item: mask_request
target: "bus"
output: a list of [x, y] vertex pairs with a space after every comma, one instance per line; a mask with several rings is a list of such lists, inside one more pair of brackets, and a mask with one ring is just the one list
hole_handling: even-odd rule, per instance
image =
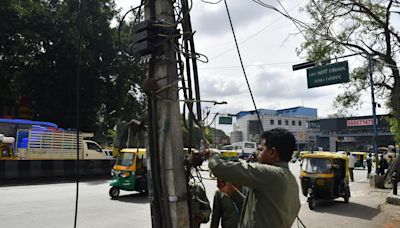
[[235, 147], [236, 150], [240, 150], [242, 153], [240, 157], [242, 158], [246, 158], [250, 156], [255, 154], [257, 149], [257, 143], [255, 142], [245, 141], [240, 142], [232, 143], [232, 146]]

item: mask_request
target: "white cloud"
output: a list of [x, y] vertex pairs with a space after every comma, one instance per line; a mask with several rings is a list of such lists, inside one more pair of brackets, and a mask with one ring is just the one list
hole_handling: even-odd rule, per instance
[[[255, 97], [257, 108], [279, 109], [303, 105], [303, 106], [317, 108], [319, 116], [325, 117], [336, 112], [332, 107], [335, 96], [343, 91], [339, 85], [334, 85], [310, 89], [307, 89], [306, 70], [292, 72], [291, 65], [305, 61], [296, 55], [295, 50], [300, 45], [304, 38], [299, 34], [297, 29], [292, 22], [276, 13], [260, 6], [250, 0], [246, 1], [232, 0], [228, 2], [232, 19], [249, 82]], [[203, 107], [211, 107], [211, 112], [230, 113], [236, 113], [243, 110], [255, 110], [243, 75], [223, 1], [216, 5], [206, 4], [198, 0], [194, 0], [193, 8], [191, 12], [192, 26], [195, 31], [194, 39], [197, 52], [207, 55], [211, 59], [208, 64], [198, 63], [201, 98], [205, 100], [227, 101], [228, 105], [213, 105], [209, 103], [202, 104]], [[297, 10], [306, 2], [301, 0], [288, 0], [282, 2], [291, 15], [297, 18], [304, 19], [304, 15]], [[371, 115], [371, 108], [369, 90], [361, 95], [364, 102], [361, 108], [355, 115]], [[228, 132], [232, 131], [230, 127], [216, 125]], [[386, 113], [386, 109], [378, 109], [378, 114]], [[355, 60], [349, 58], [349, 62]], [[120, 0], [116, 2], [125, 2]]]
[[[202, 35], [217, 36], [222, 35], [227, 32], [230, 32], [230, 28], [225, 6], [223, 2], [215, 5], [207, 4], [201, 1], [194, 1], [194, 10], [191, 11], [192, 23], [196, 26], [196, 30], [202, 31]], [[240, 29], [271, 14], [272, 12], [250, 1], [245, 1], [227, 1], [228, 5], [231, 16], [232, 21], [235, 26]]]

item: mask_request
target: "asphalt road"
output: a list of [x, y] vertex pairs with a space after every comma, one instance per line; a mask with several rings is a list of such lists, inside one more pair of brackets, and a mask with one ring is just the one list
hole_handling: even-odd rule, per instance
[[[37, 227], [44, 228], [73, 228], [74, 221], [75, 199], [76, 183], [57, 183], [55, 184], [23, 185], [19, 186], [6, 186], [0, 187], [0, 228], [33, 228]], [[111, 200], [108, 194], [110, 180], [99, 180], [80, 183], [79, 188], [79, 207], [76, 227], [83, 228], [135, 227], [151, 227], [150, 214], [150, 206], [146, 196], [136, 193], [122, 191], [118, 200]], [[345, 227], [375, 227], [379, 213], [378, 207], [382, 200], [382, 193], [372, 192], [367, 183], [365, 170], [355, 170], [355, 182], [351, 183], [352, 197], [349, 204], [344, 204], [342, 198], [335, 201], [328, 201], [319, 203], [315, 211], [310, 211], [306, 202], [306, 198], [299, 193], [302, 204], [300, 217], [307, 227], [337, 227], [341, 225]], [[206, 186], [208, 198], [212, 201], [216, 186], [216, 181], [208, 179], [208, 172], [201, 172]], [[299, 173], [299, 163], [291, 163], [290, 168], [296, 177]], [[207, 224], [201, 227], [208, 227]], [[295, 222], [294, 227], [298, 227]]]

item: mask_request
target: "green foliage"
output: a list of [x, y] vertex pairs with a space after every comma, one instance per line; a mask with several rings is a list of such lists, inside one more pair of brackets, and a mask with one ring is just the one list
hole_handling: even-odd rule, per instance
[[390, 130], [394, 136], [395, 143], [396, 141], [398, 145], [399, 143], [400, 145], [400, 119], [396, 118], [390, 118], [389, 123], [390, 121]]
[[[2, 87], [3, 105], [18, 104], [21, 95], [31, 97], [33, 117], [35, 120], [52, 121], [65, 128], [74, 128], [76, 124], [76, 108], [77, 84], [76, 77], [79, 31], [79, 1], [69, 0], [28, 1], [7, 0], [1, 2], [0, 11], [1, 18], [0, 23], [0, 83]], [[83, 26], [80, 66], [79, 92], [80, 100], [79, 109], [81, 130], [92, 131], [96, 128], [112, 128], [118, 119], [129, 120], [138, 116], [142, 115], [144, 109], [143, 98], [127, 94], [137, 95], [139, 92], [137, 84], [142, 81], [143, 72], [130, 57], [121, 53], [117, 48], [117, 29], [110, 26], [111, 22], [118, 14], [113, 0], [86, 0], [86, 9]], [[129, 46], [129, 28], [123, 25], [121, 46]]]
[[[225, 132], [219, 129], [208, 127], [207, 126], [204, 130], [204, 135], [208, 144], [215, 144], [214, 139], [224, 141], [222, 140], [229, 141], [229, 136], [226, 135]], [[199, 148], [200, 146], [200, 140], [203, 139], [203, 133], [202, 133], [200, 128], [194, 126], [193, 131], [193, 136], [192, 140], [193, 140], [192, 146]], [[185, 128], [183, 124], [182, 125], [182, 130], [184, 148], [189, 146], [189, 136], [188, 129]]]
[[310, 21], [298, 23], [303, 29], [305, 40], [301, 46], [297, 49], [297, 55], [303, 55], [308, 60], [319, 61], [337, 56], [353, 53], [362, 53], [364, 60], [359, 67], [354, 68], [351, 73], [351, 82], [344, 86], [346, 92], [337, 97], [334, 104], [338, 111], [343, 113], [348, 109], [359, 107], [361, 101], [358, 98], [362, 90], [369, 89], [367, 52], [373, 56], [373, 75], [377, 96], [387, 100], [387, 104], [392, 110], [392, 114], [399, 118], [400, 108], [400, 77], [398, 64], [400, 43], [400, 35], [398, 23], [392, 16], [399, 13], [400, 2], [387, 0], [379, 1], [368, 1], [312, 0], [301, 10], [309, 15]]

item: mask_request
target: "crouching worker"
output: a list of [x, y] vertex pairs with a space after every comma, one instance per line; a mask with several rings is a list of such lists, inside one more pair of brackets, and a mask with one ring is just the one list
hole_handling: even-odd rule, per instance
[[192, 213], [192, 222], [193, 228], [200, 228], [201, 223], [208, 223], [211, 212], [211, 209], [209, 201], [206, 195], [205, 189], [200, 185], [197, 183], [190, 182], [192, 183], [189, 183], [189, 187], [192, 199], [191, 203]]
[[212, 214], [211, 219], [211, 224], [210, 228], [218, 228], [221, 219], [222, 228], [237, 228], [238, 226], [241, 211], [244, 199], [244, 196], [239, 185], [234, 184], [218, 179], [217, 184], [218, 189], [215, 193], [214, 197]]
[[297, 216], [300, 208], [299, 189], [295, 178], [288, 167], [288, 162], [291, 158], [295, 147], [295, 137], [288, 131], [281, 128], [276, 128], [271, 130], [264, 132], [261, 138], [261, 143], [262, 149], [258, 156], [259, 163], [246, 163], [226, 161], [222, 159], [218, 151], [203, 150], [204, 157], [209, 157], [209, 168], [215, 176], [221, 179], [249, 187], [249, 191], [246, 197], [240, 219], [239, 228], [253, 228], [257, 227], [268, 228], [290, 228]]

